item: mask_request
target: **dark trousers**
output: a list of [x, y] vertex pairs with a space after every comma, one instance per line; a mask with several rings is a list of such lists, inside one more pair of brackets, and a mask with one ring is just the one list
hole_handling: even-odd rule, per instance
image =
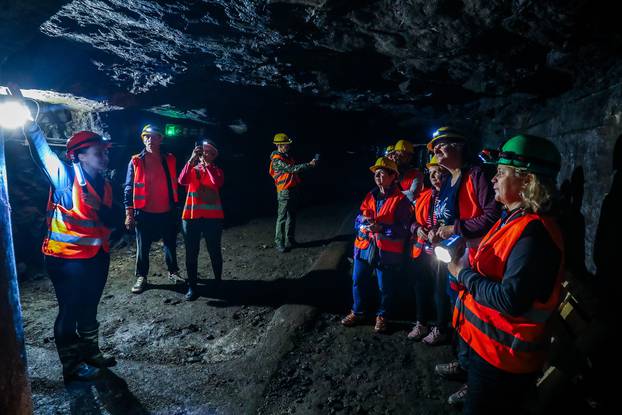
[[151, 244], [161, 239], [163, 239], [165, 260], [168, 271], [173, 273], [179, 270], [177, 262], [176, 251], [177, 227], [177, 217], [174, 210], [164, 213], [155, 214], [137, 210], [135, 214], [136, 246], [137, 253], [135, 275], [140, 276], [147, 277], [149, 270], [149, 256]]
[[223, 227], [223, 223], [222, 219], [209, 219], [202, 218], [198, 219], [183, 220], [182, 224], [185, 244], [186, 254], [185, 260], [188, 283], [191, 286], [196, 286], [197, 277], [198, 259], [201, 239], [204, 238], [210, 258], [215, 279], [220, 282], [222, 275], [223, 261], [221, 247], [221, 240]]
[[434, 275], [432, 269], [432, 260], [430, 255], [422, 254], [416, 259], [408, 258], [408, 271], [410, 275], [410, 279], [413, 283], [413, 287], [415, 296], [416, 320], [427, 326], [432, 321], [433, 309], [433, 301]]
[[529, 391], [535, 387], [536, 374], [515, 374], [503, 371], [491, 365], [475, 353], [469, 353], [468, 392], [463, 412], [464, 414], [473, 415], [501, 414], [505, 415], [522, 413], [521, 407], [525, 397]]
[[277, 197], [278, 207], [275, 234], [275, 245], [278, 247], [292, 246], [295, 242], [296, 215], [297, 205], [297, 196], [293, 190], [288, 191], [278, 192]]
[[430, 256], [430, 261], [429, 262], [433, 278], [433, 290], [434, 306], [436, 313], [436, 325], [442, 333], [446, 333], [448, 331], [450, 320], [450, 314], [452, 307], [448, 293], [447, 265]]
[[110, 260], [109, 254], [101, 250], [95, 257], [88, 259], [67, 259], [45, 256], [46, 269], [52, 281], [59, 306], [59, 311], [54, 326], [54, 336], [57, 347], [75, 344], [78, 340], [77, 331], [89, 331], [98, 329], [97, 314], [97, 309], [107, 279]]

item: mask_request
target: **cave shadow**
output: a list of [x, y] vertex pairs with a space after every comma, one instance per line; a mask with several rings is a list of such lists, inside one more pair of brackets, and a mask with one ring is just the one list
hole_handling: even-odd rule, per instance
[[602, 309], [601, 313], [603, 317], [616, 318], [617, 299], [613, 296], [618, 292], [617, 285], [620, 275], [617, 257], [619, 253], [619, 234], [622, 229], [622, 179], [621, 175], [622, 167], [622, 134], [617, 138], [613, 154], [613, 178], [610, 190], [603, 199], [600, 215], [595, 237], [593, 256], [596, 267], [595, 285]]
[[584, 192], [585, 180], [584, 171], [582, 166], [577, 166], [572, 173], [570, 179], [564, 181], [560, 187], [559, 214], [559, 218], [560, 226], [563, 232], [565, 256], [565, 265], [567, 270], [574, 276], [580, 280], [586, 281], [590, 275], [585, 265], [585, 218], [581, 211]]
[[88, 382], [70, 382], [65, 385], [66, 390], [70, 398], [70, 413], [73, 415], [98, 415], [102, 414], [119, 415], [145, 415], [149, 413], [138, 399], [129, 391], [127, 383], [121, 378], [108, 369], [103, 369], [101, 378]]

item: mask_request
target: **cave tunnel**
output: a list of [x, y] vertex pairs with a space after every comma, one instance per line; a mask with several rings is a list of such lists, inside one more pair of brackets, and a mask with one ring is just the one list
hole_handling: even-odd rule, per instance
[[[30, 2], [3, 0], [0, 16], [0, 198], [2, 224], [0, 286], [0, 414], [393, 414], [488, 413], [487, 402], [517, 413], [608, 413], [615, 397], [613, 338], [616, 245], [622, 208], [619, 170], [622, 146], [622, 34], [613, 2], [566, 2], [451, 0], [55, 0]], [[484, 202], [496, 216], [477, 236], [465, 224], [462, 190], [467, 187], [481, 216]], [[466, 241], [469, 256], [442, 266], [433, 253], [456, 234]], [[549, 190], [551, 215], [539, 214], [542, 204], [524, 204], [528, 182]], [[404, 170], [418, 172], [416, 194], [402, 187]], [[435, 198], [422, 225], [417, 213], [425, 192]], [[443, 290], [453, 269], [460, 284], [457, 299]], [[464, 354], [470, 363], [448, 372], [438, 366]], [[31, 116], [11, 129], [13, 103]], [[449, 172], [434, 192], [427, 172]], [[489, 247], [515, 234], [510, 253]], [[518, 202], [499, 189], [519, 182]], [[413, 258], [419, 230], [423, 230], [424, 252]], [[446, 149], [458, 151], [459, 167], [448, 163]], [[547, 311], [546, 320], [529, 320], [528, 311]], [[514, 145], [518, 140], [545, 146], [538, 151]], [[420, 317], [424, 307], [436, 308], [436, 319]], [[432, 166], [427, 144], [431, 142], [440, 164]], [[449, 217], [446, 236], [436, 219]], [[101, 363], [103, 356], [114, 356], [116, 366]], [[503, 183], [500, 176], [509, 170], [515, 173]], [[443, 199], [458, 207], [442, 210]], [[523, 233], [504, 231], [523, 224]], [[483, 148], [495, 150], [477, 158]]]

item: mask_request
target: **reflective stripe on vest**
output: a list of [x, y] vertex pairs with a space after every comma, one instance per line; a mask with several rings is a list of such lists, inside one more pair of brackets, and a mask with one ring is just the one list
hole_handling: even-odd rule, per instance
[[[200, 180], [193, 180], [189, 185], [183, 212], [182, 215], [182, 219], [186, 220], [203, 218], [214, 219], [220, 219], [224, 218], [224, 213], [222, 208], [220, 196], [218, 190], [202, 185], [201, 186]], [[194, 174], [196, 170], [192, 172]]]
[[[368, 193], [361, 205], [360, 210], [363, 215], [374, 219], [376, 223], [387, 226], [393, 224], [395, 220], [395, 213], [398, 203], [405, 197], [398, 188], [394, 188], [393, 194], [389, 195], [378, 212], [376, 208], [376, 201], [371, 191]], [[405, 239], [392, 238], [382, 234], [373, 234], [368, 232], [364, 232], [359, 229], [354, 245], [359, 249], [364, 250], [368, 248], [370, 243], [368, 239], [375, 238], [381, 257], [383, 252], [395, 254], [402, 254], [404, 250]]]
[[[133, 209], [141, 209], [145, 207], [147, 190], [145, 185], [146, 181], [145, 174], [146, 174], [144, 166], [145, 164], [144, 158], [141, 158], [140, 155], [133, 155], [131, 161], [134, 168], [133, 197]], [[178, 201], [178, 186], [176, 172], [176, 158], [170, 153], [165, 156], [166, 164], [170, 181], [170, 186], [166, 186], [172, 193], [173, 200], [176, 204]]]
[[[46, 255], [70, 259], [86, 259], [94, 257], [101, 249], [109, 253], [109, 237], [110, 231], [100, 222], [96, 211], [85, 204], [82, 200], [82, 189], [79, 185], [77, 179], [74, 179], [72, 194], [73, 207], [69, 210], [62, 206], [52, 202], [52, 191], [48, 203], [47, 222], [48, 230], [43, 242], [42, 252]], [[94, 196], [104, 205], [108, 207], [112, 207], [112, 191], [110, 183], [106, 181], [104, 187], [104, 196], [102, 201], [92, 185], [87, 182], [87, 188], [89, 193]]]
[[[423, 227], [427, 226], [427, 221], [433, 210], [433, 198], [432, 200], [433, 190], [431, 189], [424, 189], [419, 195], [415, 204], [415, 219], [418, 224]], [[416, 236], [416, 240], [412, 245], [410, 254], [412, 258], [417, 258], [423, 250], [426, 241]]]
[[[454, 326], [459, 334], [475, 352], [490, 364], [502, 370], [513, 373], [531, 373], [540, 370], [544, 362], [548, 342], [546, 322], [555, 310], [559, 301], [563, 266], [562, 261], [552, 293], [548, 300], [543, 303], [535, 301], [530, 310], [520, 316], [510, 316], [480, 303], [466, 290], [461, 293], [456, 303], [452, 320]], [[513, 220], [500, 228], [500, 220], [482, 240], [471, 265], [477, 272], [497, 282], [501, 282], [511, 252], [526, 227], [531, 221], [540, 220], [543, 224], [559, 249], [563, 252], [563, 246], [560, 232], [552, 221], [535, 214], [527, 214]]]
[[292, 188], [300, 183], [300, 179], [298, 174], [285, 172], [281, 173], [277, 173], [273, 166], [274, 160], [281, 160], [285, 163], [289, 165], [294, 165], [295, 163], [293, 159], [285, 156], [281, 153], [276, 153], [272, 155], [269, 168], [269, 172], [270, 176], [274, 179], [277, 192]]

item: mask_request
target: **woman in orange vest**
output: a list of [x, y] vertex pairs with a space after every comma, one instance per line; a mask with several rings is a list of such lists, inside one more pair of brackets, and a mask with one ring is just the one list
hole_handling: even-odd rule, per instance
[[497, 164], [497, 173], [493, 179], [495, 198], [505, 208], [502, 216], [482, 239], [475, 254], [469, 257], [465, 256], [449, 264], [449, 271], [464, 288], [459, 295], [453, 315], [453, 327], [469, 348], [468, 377], [466, 387], [467, 393], [464, 414], [519, 413], [525, 393], [532, 387], [545, 362], [549, 335], [546, 323], [558, 306], [563, 272], [563, 245], [560, 231], [550, 214], [552, 202], [556, 193], [555, 180], [560, 167], [561, 157], [554, 144], [544, 138], [527, 135], [518, 135], [506, 141], [499, 154], [488, 153], [491, 162]]
[[395, 162], [382, 156], [370, 169], [374, 174], [374, 178], [377, 188], [368, 193], [361, 206], [355, 224], [357, 234], [354, 245], [353, 289], [353, 310], [341, 322], [346, 328], [366, 322], [366, 312], [369, 312], [368, 304], [372, 291], [372, 276], [375, 271], [380, 293], [380, 303], [376, 315], [375, 332], [387, 332], [387, 320], [392, 311], [397, 278], [400, 274], [406, 242], [408, 238], [411, 219], [411, 204], [402, 193], [397, 183], [399, 173]]
[[114, 358], [103, 355], [98, 344], [99, 324], [97, 320], [97, 309], [107, 278], [110, 259], [109, 252], [109, 234], [113, 222], [111, 185], [102, 175], [108, 164], [108, 145], [99, 134], [88, 131], [77, 132], [67, 142], [67, 158], [73, 162], [73, 167], [61, 161], [50, 148], [42, 131], [35, 122], [27, 128], [27, 137], [36, 163], [45, 174], [51, 186], [47, 210], [47, 231], [42, 247], [47, 272], [52, 280], [59, 306], [59, 310], [54, 326], [54, 339], [62, 366], [65, 380], [91, 380], [100, 374], [99, 368], [113, 366], [116, 362]]
[[[446, 293], [446, 278], [445, 274], [439, 275], [440, 267], [440, 262], [435, 260], [428, 238], [429, 232], [438, 226], [434, 213], [434, 209], [443, 177], [447, 172], [438, 162], [434, 155], [426, 165], [432, 187], [423, 190], [416, 199], [414, 220], [411, 226], [412, 244], [410, 251], [409, 268], [409, 274], [415, 278], [415, 289], [416, 321], [415, 325], [407, 337], [412, 340], [420, 341], [430, 333], [430, 329], [437, 330], [441, 329], [445, 332], [449, 323], [449, 299]], [[433, 318], [433, 301], [436, 312], [435, 318]], [[429, 323], [435, 321], [430, 328]]]
[[215, 165], [214, 161], [219, 154], [214, 142], [204, 139], [200, 146], [195, 147], [191, 156], [179, 176], [179, 184], [188, 187], [184, 209], [182, 215], [182, 223], [186, 252], [186, 270], [188, 278], [188, 290], [185, 297], [186, 301], [193, 301], [198, 297], [197, 286], [197, 269], [201, 238], [205, 238], [215, 280], [219, 284], [221, 280], [223, 263], [221, 248], [221, 241], [224, 215], [219, 190], [224, 182], [224, 175], [222, 169]]

